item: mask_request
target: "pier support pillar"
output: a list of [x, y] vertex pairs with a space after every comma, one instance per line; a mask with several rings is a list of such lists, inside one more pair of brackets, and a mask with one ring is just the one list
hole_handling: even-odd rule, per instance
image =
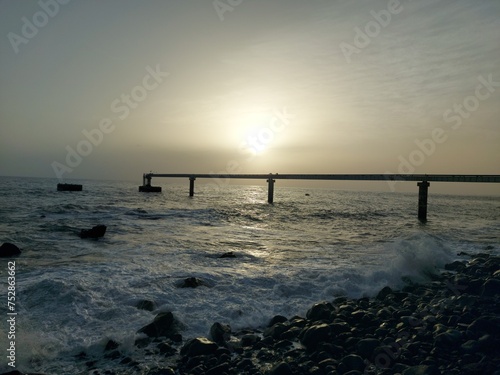
[[416, 184], [419, 188], [418, 212], [418, 219], [422, 222], [426, 222], [427, 220], [427, 204], [428, 192], [428, 188], [431, 184], [427, 181], [423, 181]]
[[275, 180], [271, 177], [268, 180], [267, 178], [268, 186], [268, 203], [272, 204], [273, 203], [274, 187]]
[[192, 197], [194, 196], [194, 181], [197, 179], [194, 177], [190, 177], [189, 179], [190, 183], [189, 188], [189, 196]]

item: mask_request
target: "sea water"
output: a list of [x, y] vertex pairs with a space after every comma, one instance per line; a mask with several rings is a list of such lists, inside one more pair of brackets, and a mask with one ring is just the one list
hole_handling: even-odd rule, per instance
[[[274, 205], [267, 204], [267, 187], [226, 185], [216, 189], [199, 185], [194, 198], [187, 197], [187, 186], [163, 184], [163, 193], [139, 193], [137, 184], [127, 182], [77, 181], [85, 186], [82, 192], [57, 192], [55, 180], [0, 177], [0, 242], [12, 242], [24, 250], [16, 259], [16, 365], [19, 370], [56, 374], [88, 373], [84, 362], [74, 359], [82, 352], [99, 363], [104, 363], [103, 348], [110, 338], [120, 344], [120, 350], [132, 358], [139, 355], [134, 345], [137, 330], [151, 322], [158, 312], [170, 311], [184, 324], [183, 339], [207, 335], [213, 322], [229, 324], [233, 330], [264, 327], [274, 315], [303, 316], [312, 304], [342, 296], [354, 297], [373, 296], [384, 286], [402, 287], [405, 279], [425, 282], [428, 275], [437, 272], [462, 251], [500, 253], [500, 197], [438, 195], [430, 193], [429, 200], [429, 221], [424, 225], [417, 220], [417, 193], [362, 192], [321, 189], [276, 187]], [[8, 349], [7, 294], [8, 260], [2, 259], [0, 272], [2, 325], [0, 349]], [[98, 224], [107, 225], [106, 235], [99, 240], [79, 239], [78, 232]], [[179, 283], [189, 276], [201, 279], [207, 285], [196, 288], [178, 288]], [[141, 300], [153, 300], [158, 307], [153, 313], [134, 307]], [[160, 360], [153, 356], [139, 361], [154, 367]], [[0, 360], [0, 371], [10, 370], [5, 354]], [[236, 258], [219, 258], [225, 252], [233, 252]]]

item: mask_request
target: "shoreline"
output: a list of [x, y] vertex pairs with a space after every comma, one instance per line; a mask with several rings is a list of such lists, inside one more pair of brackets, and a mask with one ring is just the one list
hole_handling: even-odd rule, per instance
[[[484, 253], [471, 255], [460, 253], [462, 260], [447, 264], [439, 275], [430, 275], [430, 282], [419, 284], [408, 282], [400, 291], [385, 287], [374, 297], [354, 299], [343, 297], [316, 303], [307, 312], [305, 317], [273, 317], [266, 328], [232, 332], [231, 328], [223, 323], [214, 323], [208, 336], [183, 341], [181, 325], [171, 313], [159, 313], [154, 321], [139, 330], [144, 337], [135, 341], [135, 351], [140, 353], [132, 358], [122, 353], [119, 343], [109, 340], [105, 346], [102, 358], [97, 360], [82, 352], [75, 360], [85, 364], [88, 374], [96, 375], [129, 374], [159, 375], [164, 374], [268, 374], [272, 375], [291, 374], [346, 374], [350, 375], [369, 374], [437, 375], [442, 374], [500, 374], [500, 257]], [[152, 356], [157, 359], [158, 367], [152, 368], [142, 363], [139, 359]], [[24, 374], [16, 370], [4, 374]]]

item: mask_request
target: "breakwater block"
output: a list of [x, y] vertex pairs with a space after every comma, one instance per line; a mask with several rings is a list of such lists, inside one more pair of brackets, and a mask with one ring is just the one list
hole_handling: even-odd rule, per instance
[[81, 230], [80, 235], [81, 238], [98, 238], [103, 237], [106, 231], [107, 227], [104, 225], [97, 225], [92, 228], [87, 230], [83, 229]]
[[141, 185], [143, 186], [139, 186], [139, 192], [161, 192], [162, 190], [163, 189], [159, 186]]
[[82, 191], [83, 187], [81, 184], [72, 184], [62, 183], [58, 183], [57, 186], [57, 191]]

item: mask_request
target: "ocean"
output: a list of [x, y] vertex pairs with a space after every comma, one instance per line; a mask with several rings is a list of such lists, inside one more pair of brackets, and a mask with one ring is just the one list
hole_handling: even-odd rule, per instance
[[[213, 322], [229, 324], [233, 330], [264, 327], [274, 315], [303, 316], [312, 304], [342, 296], [352, 297], [373, 296], [384, 286], [401, 287], [406, 280], [426, 282], [429, 274], [437, 272], [461, 252], [500, 254], [500, 197], [441, 195], [430, 192], [428, 222], [424, 225], [417, 220], [417, 193], [363, 192], [276, 186], [274, 205], [267, 204], [267, 186], [248, 186], [228, 185], [218, 189], [197, 185], [195, 197], [188, 198], [187, 183], [180, 185], [162, 179], [154, 182], [163, 186], [163, 193], [138, 193], [138, 183], [106, 181], [74, 181], [84, 185], [82, 192], [57, 192], [55, 179], [0, 177], [0, 243], [11, 242], [23, 249], [22, 255], [14, 259], [16, 266], [16, 366], [20, 371], [50, 374], [87, 374], [89, 358], [99, 369], [120, 371], [120, 363], [104, 356], [104, 347], [110, 339], [120, 344], [120, 350], [134, 360], [141, 356], [134, 344], [139, 329], [152, 321], [157, 312], [170, 311], [184, 324], [183, 339], [208, 335]], [[12, 370], [5, 355], [8, 350], [7, 295], [8, 259], [1, 259], [2, 320], [0, 372]], [[107, 225], [106, 235], [98, 240], [79, 238], [78, 233], [98, 224]], [[178, 288], [179, 283], [189, 277], [199, 278], [207, 285], [196, 288]], [[157, 366], [168, 359], [152, 356], [139, 358], [144, 368]], [[158, 308], [152, 312], [135, 307], [142, 300], [154, 301]], [[219, 258], [226, 252], [234, 252], [235, 258]], [[81, 352], [86, 353], [86, 360], [78, 360]]]

